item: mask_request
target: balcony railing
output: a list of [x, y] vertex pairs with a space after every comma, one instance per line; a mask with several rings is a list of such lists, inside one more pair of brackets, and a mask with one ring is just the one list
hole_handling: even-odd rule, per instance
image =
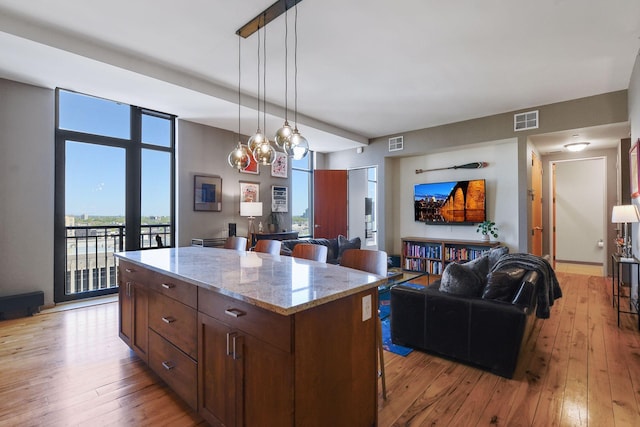
[[[66, 245], [65, 262], [66, 268], [65, 291], [67, 295], [113, 288], [117, 287], [116, 264], [112, 253], [124, 250], [125, 246], [125, 226], [67, 226], [66, 231]], [[140, 246], [143, 249], [158, 247], [160, 242], [164, 246], [171, 246], [171, 224], [158, 224], [158, 225], [141, 225]]]

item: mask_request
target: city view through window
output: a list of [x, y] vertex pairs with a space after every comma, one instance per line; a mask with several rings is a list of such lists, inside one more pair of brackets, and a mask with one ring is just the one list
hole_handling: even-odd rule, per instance
[[[58, 94], [58, 128], [56, 132], [57, 169], [56, 194], [64, 194], [63, 201], [56, 199], [56, 212], [63, 210], [64, 223], [55, 226], [64, 228], [64, 242], [56, 242], [56, 248], [64, 250], [64, 257], [56, 257], [56, 301], [111, 292], [117, 287], [115, 261], [112, 253], [128, 249], [140, 249], [172, 245], [173, 163], [173, 117], [144, 110], [124, 104], [60, 90]], [[133, 177], [139, 177], [138, 182], [133, 182]]]

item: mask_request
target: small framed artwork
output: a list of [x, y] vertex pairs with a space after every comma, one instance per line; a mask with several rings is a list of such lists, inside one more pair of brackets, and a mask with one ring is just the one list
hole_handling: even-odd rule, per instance
[[238, 170], [242, 173], [259, 175], [259, 165], [257, 161], [255, 159], [251, 153], [249, 156], [250, 161], [248, 166], [245, 168]]
[[260, 183], [255, 182], [239, 181], [240, 189], [240, 202], [259, 202]]
[[630, 188], [631, 198], [635, 199], [640, 196], [640, 172], [639, 168], [640, 160], [640, 137], [632, 146], [629, 152], [630, 183]]
[[288, 156], [284, 153], [280, 152], [276, 152], [276, 156], [274, 160], [271, 165], [271, 176], [273, 177], [288, 178]]
[[194, 175], [194, 211], [222, 211], [221, 199], [222, 191], [221, 192], [222, 182], [221, 177], [217, 176]]
[[274, 185], [272, 188], [272, 212], [288, 212], [288, 187], [284, 186], [278, 186]]

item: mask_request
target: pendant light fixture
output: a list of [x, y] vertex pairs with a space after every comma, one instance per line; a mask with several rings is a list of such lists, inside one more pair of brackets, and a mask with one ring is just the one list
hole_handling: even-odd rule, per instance
[[293, 130], [290, 126], [288, 122], [288, 8], [285, 12], [285, 120], [283, 126], [277, 130], [274, 138], [275, 144], [280, 148], [284, 148], [285, 144], [289, 142], [289, 140], [293, 133]]
[[249, 138], [247, 145], [250, 151], [253, 152], [257, 146], [263, 143], [265, 139], [265, 136], [262, 132], [260, 128], [260, 65], [260, 47], [261, 49], [259, 25], [257, 33], [257, 39], [258, 43], [257, 50], [258, 55], [257, 58], [257, 101], [258, 99], [257, 108], [257, 129], [256, 133]]
[[[270, 165], [275, 160], [276, 154], [275, 150], [266, 136], [266, 132], [262, 135], [263, 137], [262, 142], [256, 144], [252, 151], [254, 158], [258, 164], [265, 165]], [[264, 35], [263, 40], [263, 65], [264, 67], [263, 74], [263, 125], [266, 131], [266, 56], [266, 26], [263, 26]]]
[[250, 158], [251, 154], [246, 146], [241, 143], [241, 131], [240, 127], [241, 123], [241, 88], [240, 90], [241, 82], [241, 38], [238, 34], [238, 139], [237, 146], [232, 150], [228, 156], [228, 162], [230, 166], [239, 169], [244, 169], [248, 167], [250, 163]]
[[295, 114], [294, 116], [295, 126], [292, 134], [288, 141], [284, 145], [284, 150], [287, 155], [294, 158], [294, 160], [299, 160], [305, 157], [309, 150], [309, 145], [307, 140], [300, 133], [297, 127], [297, 115], [298, 111], [297, 102], [298, 95], [297, 94], [297, 73], [298, 75], [297, 62], [298, 41], [297, 32], [297, 23], [298, 19], [297, 8], [297, 2], [295, 8], [294, 33], [294, 86], [294, 96], [295, 104], [294, 108]]

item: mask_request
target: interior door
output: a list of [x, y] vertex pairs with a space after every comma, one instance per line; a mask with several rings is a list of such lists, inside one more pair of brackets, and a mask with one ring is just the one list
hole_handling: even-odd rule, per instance
[[314, 170], [314, 225], [313, 236], [316, 238], [334, 238], [340, 234], [348, 236], [347, 227], [348, 211], [347, 200], [348, 182], [346, 170]]
[[531, 207], [532, 229], [531, 233], [532, 237], [531, 253], [535, 255], [542, 256], [543, 248], [542, 203], [542, 165], [540, 159], [539, 160], [533, 151], [532, 154], [532, 203]]
[[555, 172], [556, 238], [556, 261], [564, 261], [597, 264], [603, 264], [605, 260], [605, 252], [602, 243], [605, 239], [605, 186], [605, 161], [601, 158], [560, 162], [556, 162]]

